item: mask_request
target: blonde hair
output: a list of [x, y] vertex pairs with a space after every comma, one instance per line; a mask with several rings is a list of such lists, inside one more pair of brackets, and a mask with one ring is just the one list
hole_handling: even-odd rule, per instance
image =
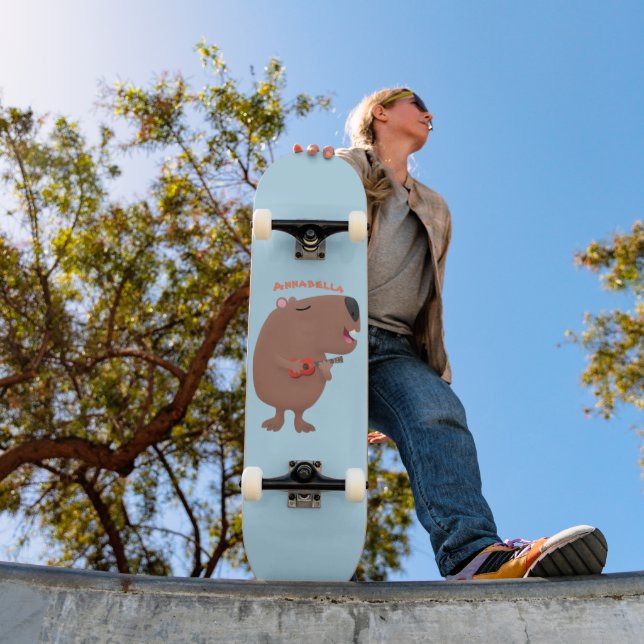
[[366, 192], [369, 199], [369, 207], [371, 211], [385, 201], [392, 191], [393, 187], [384, 167], [374, 152], [375, 136], [373, 109], [376, 105], [381, 105], [398, 94], [410, 90], [405, 87], [395, 87], [382, 89], [364, 97], [358, 105], [350, 111], [345, 126], [345, 133], [349, 137], [351, 146], [365, 149], [371, 162], [369, 170], [363, 180]]

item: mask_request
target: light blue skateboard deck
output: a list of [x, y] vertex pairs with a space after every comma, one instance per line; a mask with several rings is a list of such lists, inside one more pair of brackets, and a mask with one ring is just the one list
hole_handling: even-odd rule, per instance
[[[344, 480], [347, 468], [360, 468], [367, 476], [367, 373], [367, 241], [351, 242], [346, 231], [327, 236], [324, 259], [295, 259], [296, 239], [289, 233], [273, 229], [269, 240], [258, 240], [253, 235], [248, 343], [244, 468], [260, 467], [264, 479], [285, 476], [293, 461], [319, 462], [322, 476]], [[345, 581], [351, 578], [361, 557], [366, 529], [366, 496], [361, 502], [348, 501], [343, 490], [321, 490], [318, 507], [292, 507], [295, 491], [263, 489], [260, 501], [243, 501], [243, 540], [249, 563], [258, 580], [282, 580]], [[254, 202], [255, 209], [269, 209], [273, 220], [347, 220], [351, 211], [366, 211], [366, 197], [360, 178], [347, 162], [337, 157], [330, 159], [303, 153], [285, 156], [269, 167], [259, 183]], [[327, 371], [331, 379], [324, 379], [325, 365], [312, 365], [313, 361], [337, 359]], [[307, 497], [305, 493], [296, 500], [306, 506]], [[286, 409], [282, 421], [278, 408]]]

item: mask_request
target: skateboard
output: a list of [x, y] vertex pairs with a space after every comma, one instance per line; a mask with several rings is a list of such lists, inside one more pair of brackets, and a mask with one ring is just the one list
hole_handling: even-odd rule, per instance
[[363, 550], [366, 527], [367, 443], [368, 412], [367, 407], [367, 233], [366, 198], [361, 179], [345, 160], [301, 153], [285, 156], [271, 165], [260, 180], [254, 200], [247, 363], [242, 522], [244, 546], [253, 573], [258, 580], [348, 581], [354, 572]]

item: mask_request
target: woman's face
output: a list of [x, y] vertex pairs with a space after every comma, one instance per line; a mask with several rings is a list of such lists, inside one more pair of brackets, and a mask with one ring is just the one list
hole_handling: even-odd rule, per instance
[[414, 151], [419, 150], [425, 144], [430, 130], [429, 125], [433, 117], [430, 112], [424, 111], [417, 105], [414, 95], [398, 99], [386, 106], [381, 106], [385, 113], [387, 118], [382, 123], [392, 134], [396, 134], [396, 138], [401, 137], [413, 141]]

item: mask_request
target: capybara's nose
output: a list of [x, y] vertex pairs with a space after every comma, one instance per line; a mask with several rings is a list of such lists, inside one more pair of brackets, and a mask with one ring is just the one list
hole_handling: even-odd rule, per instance
[[354, 321], [358, 321], [360, 316], [358, 302], [353, 298], [349, 297], [345, 297], [345, 304], [349, 313], [351, 317]]

